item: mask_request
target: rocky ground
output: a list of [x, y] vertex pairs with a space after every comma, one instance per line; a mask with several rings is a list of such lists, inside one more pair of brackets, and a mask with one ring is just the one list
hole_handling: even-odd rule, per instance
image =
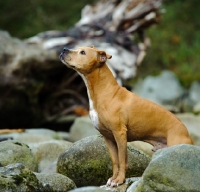
[[[130, 142], [127, 147], [128, 151], [129, 168], [127, 175], [126, 183], [116, 188], [108, 188], [104, 186], [112, 171], [111, 163], [107, 148], [102, 137], [93, 127], [88, 116], [84, 116], [76, 119], [71, 128], [69, 133], [63, 132], [58, 132], [43, 128], [37, 129], [27, 129], [22, 133], [13, 133], [0, 135], [0, 140], [10, 139], [0, 142], [0, 187], [1, 191], [67, 191], [71, 190], [75, 192], [84, 191], [126, 191], [130, 192], [135, 191], [180, 191], [183, 189], [186, 191], [198, 191], [200, 187], [198, 180], [200, 175], [200, 149], [198, 146], [180, 145], [159, 150], [152, 156], [151, 145], [141, 142]], [[196, 145], [200, 145], [200, 116], [189, 113], [177, 114], [187, 127]]]
[[[83, 191], [118, 191], [122, 192], [126, 191], [130, 192], [135, 191], [183, 191], [198, 191], [200, 188], [198, 180], [200, 176], [200, 147], [200, 111], [200, 83], [195, 81], [187, 91], [183, 88], [174, 74], [169, 71], [164, 71], [158, 76], [149, 76], [142, 80], [131, 86], [131, 90], [141, 96], [151, 100], [171, 111], [186, 125], [195, 143], [195, 146], [183, 145], [176, 146], [160, 150], [153, 154], [151, 150], [151, 145], [139, 141], [128, 143], [128, 151], [129, 169], [127, 172], [127, 179], [125, 184], [116, 188], [107, 188], [103, 186], [112, 173], [111, 161], [107, 149], [103, 140], [99, 133], [95, 130], [88, 116], [76, 117], [74, 122], [69, 132], [61, 132], [43, 128], [31, 129], [27, 129], [22, 133], [13, 133], [0, 135], [0, 187], [1, 191], [63, 191], [67, 191], [71, 190], [76, 192]], [[64, 121], [70, 117], [66, 114], [62, 120]], [[7, 97], [5, 93], [3, 102]], [[17, 95], [12, 94], [14, 98]], [[23, 103], [18, 102], [20, 106]], [[1, 110], [4, 114], [7, 112]]]

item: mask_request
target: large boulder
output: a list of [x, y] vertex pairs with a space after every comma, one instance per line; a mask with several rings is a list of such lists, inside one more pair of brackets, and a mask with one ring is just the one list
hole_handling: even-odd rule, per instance
[[33, 171], [37, 171], [37, 164], [35, 159], [32, 153], [31, 154], [31, 150], [28, 146], [28, 145], [15, 141], [2, 141], [4, 142], [0, 142], [0, 166], [4, 166], [15, 163], [22, 163], [26, 166], [31, 170]]
[[183, 145], [179, 145], [159, 150], [155, 153], [149, 165], [145, 171], [141, 179], [136, 183], [131, 186], [128, 191], [135, 192], [149, 192], [160, 191], [164, 192], [175, 191], [199, 191], [200, 187], [200, 181], [199, 183], [200, 173], [200, 148], [196, 146], [181, 144]]
[[172, 105], [183, 95], [184, 91], [184, 90], [180, 84], [180, 83], [175, 74], [169, 71], [165, 70], [158, 76], [150, 76], [146, 77], [143, 81], [141, 81], [137, 84], [136, 85], [132, 91], [138, 95], [144, 98], [148, 99], [161, 105]]
[[[91, 136], [75, 142], [73, 146], [68, 150], [61, 154], [58, 160], [57, 169], [58, 173], [62, 174], [68, 177], [74, 181], [77, 187], [86, 186], [97, 186], [105, 184], [107, 180], [112, 174], [112, 166], [110, 157], [108, 151], [107, 147], [104, 140], [101, 136]], [[150, 158], [142, 152], [133, 147], [128, 144], [128, 156], [129, 168], [126, 175], [128, 177], [141, 176], [144, 171], [150, 162]]]

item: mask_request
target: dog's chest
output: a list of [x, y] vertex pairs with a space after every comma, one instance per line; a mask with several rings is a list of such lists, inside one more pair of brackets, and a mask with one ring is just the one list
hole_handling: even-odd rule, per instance
[[98, 124], [99, 126], [98, 113], [94, 110], [96, 109], [90, 109], [90, 112], [89, 112], [91, 120], [93, 124], [96, 129], [99, 129]]

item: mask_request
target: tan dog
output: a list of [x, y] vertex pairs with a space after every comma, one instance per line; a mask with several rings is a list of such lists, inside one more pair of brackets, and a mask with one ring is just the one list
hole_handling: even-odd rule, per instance
[[104, 52], [93, 47], [81, 47], [76, 50], [64, 49], [60, 56], [61, 61], [67, 66], [77, 71], [83, 79], [87, 88], [90, 108], [90, 117], [95, 127], [104, 137], [110, 153], [113, 169], [113, 176], [107, 181], [107, 186], [117, 186], [123, 183], [125, 179], [125, 173], [128, 168], [127, 157], [127, 141], [141, 140], [151, 144], [154, 146], [153, 150], [155, 151], [161, 148], [178, 144], [193, 144], [186, 128], [173, 114], [156, 104], [145, 99], [141, 98], [124, 88], [119, 86], [105, 62], [112, 57]]

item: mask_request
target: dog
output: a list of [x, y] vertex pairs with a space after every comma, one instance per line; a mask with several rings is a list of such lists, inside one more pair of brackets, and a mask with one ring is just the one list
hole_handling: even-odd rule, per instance
[[187, 129], [180, 120], [167, 110], [156, 104], [148, 100], [141, 98], [118, 84], [106, 63], [107, 59], [111, 59], [113, 57], [102, 50], [99, 50], [93, 46], [89, 47], [80, 47], [75, 50], [64, 48], [63, 51], [60, 55], [60, 60], [68, 67], [78, 72], [78, 73], [82, 78], [87, 88], [90, 110], [89, 112], [91, 120], [94, 126], [103, 136], [109, 150], [110, 156], [112, 161], [113, 173], [112, 177], [108, 179], [106, 186], [114, 187], [123, 184], [125, 180], [125, 173], [128, 168], [127, 155], [127, 142], [139, 140], [149, 143], [153, 146], [153, 151], [166, 147], [181, 144], [193, 144], [193, 142], [189, 135]]

